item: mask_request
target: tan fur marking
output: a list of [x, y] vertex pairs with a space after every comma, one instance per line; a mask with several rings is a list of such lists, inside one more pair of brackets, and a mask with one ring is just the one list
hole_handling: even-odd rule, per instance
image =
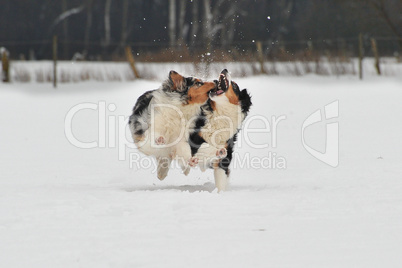
[[206, 142], [207, 136], [204, 136], [204, 131], [200, 131], [199, 130], [198, 135], [204, 139]]
[[196, 85], [190, 88], [188, 92], [189, 98], [188, 104], [204, 103], [205, 102], [208, 100], [208, 93], [211, 89], [215, 88], [215, 83], [211, 82], [206, 82], [200, 87], [196, 86]]
[[145, 139], [144, 135], [139, 135], [141, 136], [136, 135], [132, 137], [134, 137], [134, 142], [137, 143], [143, 141]]
[[217, 107], [216, 109], [216, 103], [215, 102], [211, 100], [211, 107], [213, 111], [216, 111]]
[[184, 81], [184, 77], [177, 73], [172, 71], [170, 74], [170, 79], [172, 80], [173, 84], [173, 89], [176, 90], [181, 87]]
[[219, 161], [214, 161], [213, 166], [214, 169], [217, 169], [219, 166]]
[[225, 91], [226, 96], [231, 104], [238, 105], [239, 100], [237, 95], [234, 92], [232, 85], [231, 84], [226, 92]]

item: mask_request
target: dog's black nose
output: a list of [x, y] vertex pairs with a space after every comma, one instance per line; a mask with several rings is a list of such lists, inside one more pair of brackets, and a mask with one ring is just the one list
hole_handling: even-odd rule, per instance
[[228, 74], [228, 70], [227, 69], [223, 69], [225, 70], [222, 70], [221, 74], [227, 75]]

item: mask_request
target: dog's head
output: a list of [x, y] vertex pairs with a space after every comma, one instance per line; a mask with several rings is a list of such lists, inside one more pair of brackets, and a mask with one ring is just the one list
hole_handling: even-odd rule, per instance
[[242, 112], [247, 113], [252, 105], [251, 101], [251, 97], [246, 89], [240, 90], [239, 86], [233, 81], [232, 81], [229, 73], [227, 69], [224, 69], [221, 73], [218, 80], [216, 81], [217, 87], [210, 92], [209, 95], [210, 99], [215, 102], [228, 102], [235, 105], [241, 105], [242, 109]]
[[170, 71], [169, 78], [163, 87], [164, 91], [177, 93], [181, 95], [181, 97], [185, 100], [187, 104], [193, 104], [197, 103], [201, 104], [206, 102], [208, 99], [208, 93], [212, 90], [216, 88], [216, 84], [213, 82], [205, 82], [200, 79], [193, 77], [184, 77], [176, 72], [174, 71]]

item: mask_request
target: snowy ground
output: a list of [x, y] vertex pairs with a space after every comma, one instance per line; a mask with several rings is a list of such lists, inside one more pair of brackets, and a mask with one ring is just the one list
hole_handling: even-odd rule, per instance
[[[57, 65], [58, 81], [62, 83], [67, 83], [85, 81], [109, 82], [128, 81], [135, 80], [132, 70], [127, 62], [101, 62], [79, 61], [58, 61]], [[264, 69], [268, 75], [291, 76], [301, 76], [315, 74], [327, 76], [358, 76], [359, 70], [358, 64], [358, 59], [353, 58], [348, 61], [322, 58], [319, 62], [313, 61], [264, 62]], [[14, 82], [26, 82], [51, 83], [53, 75], [53, 61], [12, 61], [10, 67], [10, 79]], [[204, 74], [208, 76], [205, 64], [201, 63], [196, 64], [192, 63], [148, 63], [138, 62], [136, 67], [140, 76], [145, 79], [158, 81], [166, 78], [166, 70], [175, 70], [179, 72], [184, 72], [190, 75], [197, 75]], [[222, 69], [226, 68], [230, 70], [233, 76], [238, 77], [246, 77], [259, 74], [261, 69], [259, 62], [212, 62], [209, 67], [209, 74], [219, 73]], [[380, 64], [382, 75], [388, 77], [397, 77], [402, 75], [402, 64], [395, 58], [384, 58], [380, 59]], [[377, 74], [374, 64], [374, 58], [365, 58], [363, 61], [363, 73], [365, 77], [374, 76]]]
[[[163, 182], [158, 181], [146, 157], [130, 164], [130, 156], [136, 156], [136, 149], [127, 148], [121, 152], [106, 135], [106, 148], [81, 149], [72, 145], [65, 136], [65, 118], [71, 108], [81, 103], [99, 104], [99, 110], [81, 110], [73, 116], [72, 131], [77, 140], [87, 142], [98, 141], [98, 112], [103, 105], [115, 104], [117, 109], [106, 110], [108, 130], [122, 116], [128, 116], [137, 97], [145, 91], [157, 87], [160, 83], [151, 81], [63, 84], [55, 91], [49, 84], [0, 84], [0, 170], [0, 260], [3, 267], [398, 267], [402, 261], [402, 114], [400, 78], [367, 78], [362, 82], [350, 77], [337, 78], [312, 76], [300, 77], [261, 77], [235, 79], [241, 87], [246, 87], [252, 92], [254, 105], [250, 116], [248, 137], [243, 130], [236, 153], [237, 166], [233, 168], [230, 191], [218, 195], [214, 189], [212, 172], [193, 170], [187, 178], [175, 168]], [[305, 119], [318, 109], [339, 100], [339, 117], [328, 121], [339, 123], [339, 166], [334, 168], [316, 159], [303, 148], [300, 130]], [[304, 131], [307, 145], [322, 151], [325, 146], [326, 124], [322, 122], [311, 126]], [[273, 133], [255, 133], [252, 129], [265, 127], [264, 117], [272, 124], [272, 116], [286, 118], [278, 123], [275, 149], [272, 145]], [[269, 154], [286, 165], [268, 165]], [[247, 155], [250, 160], [242, 167], [238, 165]], [[268, 148], [252, 148], [267, 143]], [[111, 134], [119, 135], [119, 131], [112, 128]], [[119, 153], [127, 158], [119, 162]]]

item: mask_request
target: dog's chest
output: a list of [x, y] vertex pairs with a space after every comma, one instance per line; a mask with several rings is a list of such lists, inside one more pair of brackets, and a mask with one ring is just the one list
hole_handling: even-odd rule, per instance
[[216, 147], [220, 147], [225, 146], [226, 142], [235, 135], [240, 127], [243, 120], [244, 116], [239, 105], [235, 105], [230, 103], [226, 103], [218, 106], [217, 109], [212, 112], [210, 111], [206, 112], [206, 117], [207, 121], [201, 132], [202, 137], [210, 144]]

